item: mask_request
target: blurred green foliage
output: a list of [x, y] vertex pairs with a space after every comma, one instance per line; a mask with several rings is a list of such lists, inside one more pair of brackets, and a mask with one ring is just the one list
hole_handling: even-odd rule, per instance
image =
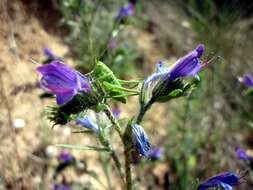
[[61, 21], [63, 25], [67, 26], [69, 33], [65, 38], [67, 43], [71, 46], [71, 50], [75, 57], [78, 69], [85, 71], [89, 70], [94, 66], [96, 58], [107, 64], [116, 74], [117, 76], [124, 77], [133, 74], [135, 71], [135, 63], [140, 55], [136, 51], [134, 42], [129, 39], [127, 27], [131, 25], [137, 26], [135, 17], [141, 9], [137, 6], [135, 9], [135, 14], [124, 19], [124, 22], [117, 20], [118, 12], [121, 7], [127, 6], [127, 1], [121, 1], [109, 0], [105, 1], [101, 0], [63, 0], [59, 1], [63, 17]]

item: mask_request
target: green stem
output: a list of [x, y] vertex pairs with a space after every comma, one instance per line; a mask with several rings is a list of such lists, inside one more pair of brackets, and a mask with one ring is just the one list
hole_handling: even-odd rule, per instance
[[127, 190], [132, 190], [132, 182], [131, 167], [131, 144], [129, 143], [125, 145], [125, 151], [124, 149], [125, 159], [125, 166], [126, 182], [126, 186]]
[[114, 127], [115, 125], [116, 132], [117, 130], [119, 137], [120, 135], [120, 137], [123, 142], [123, 136], [121, 128], [118, 122], [111, 111], [108, 105], [106, 105], [104, 111], [108, 118], [111, 122]]
[[124, 184], [125, 184], [124, 181], [124, 175], [122, 171], [121, 164], [119, 160], [117, 155], [116, 154], [114, 150], [111, 151], [111, 156], [119, 172], [120, 177], [123, 183]]
[[152, 107], [153, 101], [150, 101], [146, 104], [148, 105], [142, 106], [141, 105], [140, 110], [136, 120], [136, 124], [140, 124], [141, 123], [143, 119], [145, 114], [146, 114], [147, 110], [150, 109], [151, 105]]

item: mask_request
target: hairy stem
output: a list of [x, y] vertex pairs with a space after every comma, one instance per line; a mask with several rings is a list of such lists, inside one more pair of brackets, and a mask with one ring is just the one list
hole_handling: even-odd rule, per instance
[[128, 145], [128, 142], [125, 146], [124, 155], [125, 153], [125, 168], [126, 182], [126, 186], [127, 190], [132, 190], [132, 182], [131, 167], [131, 144]]
[[153, 101], [149, 101], [149, 103], [148, 103], [144, 106], [141, 105], [140, 110], [137, 117], [136, 122], [136, 124], [140, 124], [141, 123], [143, 119], [145, 114], [146, 114], [147, 110], [150, 109], [151, 105], [152, 107]]
[[121, 164], [119, 160], [117, 155], [116, 154], [114, 150], [111, 151], [111, 156], [119, 172], [120, 176], [120, 177], [124, 184], [124, 173], [123, 175]]
[[122, 141], [123, 141], [123, 136], [121, 128], [117, 120], [114, 116], [108, 105], [106, 105], [106, 109], [105, 107], [104, 111], [108, 118], [111, 122], [114, 127], [115, 125], [115, 128]]

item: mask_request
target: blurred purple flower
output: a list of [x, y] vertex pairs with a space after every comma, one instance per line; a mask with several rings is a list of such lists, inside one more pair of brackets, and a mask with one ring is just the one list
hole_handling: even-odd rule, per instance
[[44, 55], [49, 58], [55, 58], [56, 56], [55, 55], [49, 48], [45, 47], [43, 50]]
[[83, 117], [78, 117], [76, 120], [76, 124], [77, 124], [81, 125], [87, 128], [93, 130], [97, 135], [99, 132], [99, 128], [97, 124], [93, 122], [91, 118], [87, 116]]
[[52, 186], [52, 190], [70, 190], [72, 189], [68, 186], [61, 184], [53, 184]]
[[253, 159], [253, 157], [248, 155], [245, 150], [241, 149], [242, 148], [237, 148], [236, 153], [237, 154], [237, 158], [245, 161], [252, 161]]
[[74, 160], [75, 160], [75, 158], [69, 151], [65, 150], [61, 152], [57, 157], [58, 161], [63, 162], [70, 162]]
[[157, 160], [161, 159], [163, 150], [162, 149], [161, 147], [156, 147], [154, 148], [153, 148], [148, 152], [147, 157], [153, 159], [153, 160]]
[[112, 109], [112, 111], [113, 115], [118, 119], [119, 119], [121, 111], [119, 108], [115, 107]]
[[72, 69], [66, 65], [61, 62], [61, 61], [56, 60], [46, 65], [40, 66], [36, 69], [41, 75], [42, 73], [42, 79], [40, 80], [40, 84], [41, 88], [48, 92], [56, 95], [57, 104], [61, 105], [64, 104], [69, 101], [76, 95], [79, 93], [87, 93], [91, 91], [91, 88], [89, 83], [89, 79], [77, 71]]
[[232, 187], [235, 186], [239, 185], [240, 184], [239, 180], [241, 179], [235, 174], [230, 172], [225, 172], [212, 177], [203, 182], [198, 186], [198, 190], [205, 190], [209, 188], [223, 188], [225, 190], [232, 190]]
[[115, 18], [118, 20], [120, 20], [126, 17], [131, 16], [134, 14], [134, 4], [130, 3], [125, 7], [122, 7], [119, 11], [118, 16]]
[[140, 154], [146, 157], [147, 155], [148, 157], [148, 153], [150, 150], [150, 145], [148, 137], [146, 133], [143, 128], [139, 125], [137, 124], [133, 124], [132, 126], [133, 142], [134, 145], [137, 150], [138, 150], [139, 154]]
[[111, 38], [108, 43], [107, 46], [108, 49], [112, 50], [116, 48], [117, 46], [117, 42], [115, 38]]
[[245, 85], [245, 86], [249, 87], [253, 87], [253, 79], [252, 75], [248, 74], [244, 74], [246, 75], [243, 75], [243, 77], [241, 77], [240, 76], [239, 81]]

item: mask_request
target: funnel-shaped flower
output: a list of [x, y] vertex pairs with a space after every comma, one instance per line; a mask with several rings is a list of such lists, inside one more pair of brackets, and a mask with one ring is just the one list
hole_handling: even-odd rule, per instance
[[85, 116], [83, 117], [79, 117], [76, 119], [76, 123], [81, 125], [85, 127], [94, 131], [94, 132], [98, 134], [99, 133], [99, 129], [98, 125], [94, 122], [93, 121], [91, 118], [92, 117]]
[[205, 48], [203, 44], [199, 44], [196, 48], [196, 49], [186, 55], [178, 60], [169, 70], [170, 78], [172, 80], [174, 80], [180, 77], [183, 77], [196, 76], [197, 74], [205, 64], [201, 64], [201, 62], [199, 58], [203, 55]]
[[139, 153], [140, 154], [144, 156], [148, 156], [148, 152], [150, 151], [150, 145], [148, 137], [146, 133], [143, 128], [139, 125], [137, 124], [133, 124], [132, 127], [132, 136], [133, 144], [138, 151]]
[[[206, 65], [201, 63], [200, 57], [204, 54], [204, 45], [200, 44], [194, 50], [178, 60], [175, 64], [168, 68], [164, 67], [162, 62], [158, 62], [156, 72], [154, 73], [145, 80], [144, 80], [142, 88], [141, 93], [140, 99], [142, 104], [146, 104], [153, 99], [153, 101], [157, 101], [162, 98], [162, 100], [167, 101], [170, 97], [167, 96], [174, 90], [179, 89], [178, 93], [183, 93], [185, 85], [182, 82], [182, 78], [186, 77], [190, 77], [194, 76], [197, 77], [198, 72], [200, 72], [202, 67]], [[175, 92], [173, 95], [175, 96]]]
[[237, 154], [237, 158], [245, 161], [253, 161], [253, 157], [248, 155], [245, 150], [241, 149], [242, 148], [237, 148], [236, 153]]
[[243, 75], [243, 77], [240, 77], [239, 80], [241, 82], [246, 86], [249, 87], [253, 87], [253, 79], [252, 75], [248, 74], [244, 74], [246, 75]]
[[205, 190], [209, 188], [223, 188], [225, 190], [232, 190], [232, 187], [235, 186], [239, 185], [240, 181], [239, 183], [240, 178], [235, 174], [230, 172], [225, 172], [212, 177], [203, 182], [198, 186], [198, 190]]
[[87, 78], [77, 71], [72, 69], [61, 62], [62, 61], [55, 60], [49, 64], [38, 67], [37, 70], [43, 76], [40, 82], [40, 86], [46, 91], [48, 92], [56, 95], [57, 104], [61, 105], [64, 104], [69, 101], [76, 95], [79, 93], [86, 93], [90, 91], [91, 89], [89, 82], [89, 79]]

